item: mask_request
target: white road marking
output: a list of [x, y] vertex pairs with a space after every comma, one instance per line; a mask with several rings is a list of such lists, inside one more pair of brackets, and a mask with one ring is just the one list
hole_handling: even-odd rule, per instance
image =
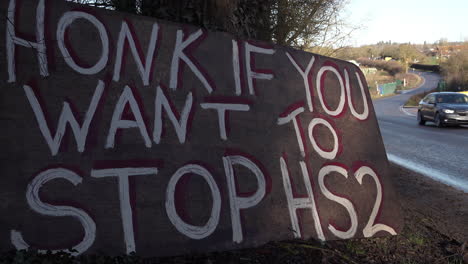
[[468, 180], [460, 179], [452, 175], [449, 175], [443, 172], [436, 169], [425, 166], [389, 153], [387, 153], [388, 160], [393, 163], [405, 168], [424, 175], [441, 182], [463, 191], [463, 192], [468, 193]]
[[404, 114], [409, 116], [416, 117], [416, 114], [414, 114], [410, 112], [409, 112], [402, 106], [400, 106], [400, 112], [404, 113]]

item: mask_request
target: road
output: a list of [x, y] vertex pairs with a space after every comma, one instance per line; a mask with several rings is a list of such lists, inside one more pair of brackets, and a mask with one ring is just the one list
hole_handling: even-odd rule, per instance
[[409, 97], [415, 94], [430, 90], [435, 88], [440, 78], [439, 74], [423, 72], [415, 72], [421, 76], [424, 80], [423, 84], [418, 88], [406, 92], [406, 93], [387, 98], [374, 100], [374, 106], [387, 153], [389, 161], [455, 187], [468, 193], [468, 127], [452, 127], [438, 128], [431, 122], [427, 122], [425, 126], [419, 126], [416, 121], [416, 108], [404, 108], [402, 107]]

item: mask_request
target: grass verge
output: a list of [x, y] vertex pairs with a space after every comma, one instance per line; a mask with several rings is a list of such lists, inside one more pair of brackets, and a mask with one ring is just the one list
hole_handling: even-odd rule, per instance
[[406, 79], [407, 84], [405, 87], [401, 87], [401, 90], [407, 90], [411, 89], [416, 88], [421, 85], [421, 84], [423, 80], [418, 74], [410, 73], [407, 73], [403, 74], [398, 74], [395, 78], [401, 80]]
[[234, 263], [260, 263], [271, 264], [296, 263], [300, 264], [311, 263], [359, 264], [372, 263], [412, 263], [416, 264], [429, 263], [452, 263], [463, 264], [463, 247], [461, 243], [437, 231], [431, 223], [436, 220], [421, 216], [410, 208], [403, 208], [405, 213], [405, 226], [401, 234], [396, 236], [349, 240], [331, 241], [323, 243], [313, 240], [292, 240], [276, 242], [271, 242], [263, 246], [255, 248], [202, 254], [193, 254], [181, 256], [160, 258], [145, 258], [132, 255], [120, 256], [91, 255], [75, 257], [65, 253], [56, 253], [38, 254], [32, 251], [11, 251], [0, 255], [0, 263], [26, 263], [49, 264], [58, 263], [62, 264], [89, 263], [112, 264], [123, 263], [127, 264], [138, 263], [169, 263], [176, 264], [197, 263], [201, 264]]
[[420, 100], [426, 96], [428, 94], [437, 91], [435, 90], [436, 89], [432, 90], [411, 96], [408, 100], [404, 105], [404, 107], [417, 107], [419, 104]]
[[412, 89], [417, 87], [422, 84], [423, 79], [419, 75], [412, 73], [399, 73], [394, 76], [383, 70], [379, 70], [374, 72], [369, 72], [365, 75], [366, 79], [372, 99], [382, 98], [395, 95], [396, 94], [390, 94], [385, 96], [381, 96], [378, 94], [377, 87], [378, 84], [389, 83], [394, 82], [397, 80], [406, 80], [406, 86], [401, 86], [396, 90], [407, 90]]

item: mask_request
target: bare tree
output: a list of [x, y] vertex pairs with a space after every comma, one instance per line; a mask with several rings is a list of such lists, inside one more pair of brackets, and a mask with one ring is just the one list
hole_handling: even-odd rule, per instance
[[317, 51], [320, 46], [322, 52], [329, 50], [333, 47], [342, 46], [342, 44], [356, 28], [347, 25], [341, 15], [346, 4], [346, 0], [275, 0], [272, 5], [271, 20], [271, 27], [272, 37], [275, 42], [282, 45], [292, 46], [303, 49], [315, 49]]
[[171, 0], [142, 0], [141, 7], [141, 14], [151, 16], [176, 22], [188, 23], [214, 30], [226, 31], [236, 36], [248, 38], [254, 38], [269, 41], [271, 41], [270, 35], [263, 33], [269, 22], [269, 0]]
[[334, 47], [347, 38], [352, 30], [347, 30], [340, 15], [347, 0], [71, 0], [73, 1], [102, 7], [113, 8], [117, 10], [140, 14], [182, 23], [187, 23], [214, 30], [226, 31], [236, 36], [246, 38], [253, 38], [265, 41], [272, 41], [281, 45], [292, 46], [303, 49], [309, 49], [315, 47]]
[[468, 90], [468, 43], [465, 43], [466, 48], [449, 57], [447, 60], [441, 63], [442, 74], [443, 74], [447, 82], [450, 89], [455, 91], [464, 90]]

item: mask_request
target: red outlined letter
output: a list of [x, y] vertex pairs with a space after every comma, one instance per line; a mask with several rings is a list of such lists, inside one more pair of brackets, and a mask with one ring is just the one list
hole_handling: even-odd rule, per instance
[[[109, 57], [109, 40], [107, 31], [103, 24], [94, 16], [88, 13], [80, 11], [70, 11], [63, 14], [58, 23], [56, 35], [59, 48], [65, 61], [72, 69], [81, 74], [88, 75], [92, 75], [98, 73], [106, 67]], [[94, 25], [97, 30], [101, 41], [102, 47], [101, 56], [94, 66], [88, 67], [88, 68], [80, 66], [75, 60], [69, 51], [69, 47], [67, 47], [65, 43], [66, 29], [77, 19], [84, 19]]]
[[[52, 250], [53, 253], [63, 251], [75, 256], [84, 253], [94, 243], [96, 235], [96, 226], [94, 220], [83, 210], [75, 207], [67, 206], [55, 206], [41, 201], [39, 194], [41, 187], [46, 184], [46, 183], [55, 179], [63, 179], [68, 181], [75, 186], [82, 182], [82, 177], [70, 170], [63, 168], [55, 168], [53, 169], [49, 169], [38, 174], [28, 185], [26, 193], [26, 199], [32, 210], [43, 215], [57, 217], [70, 216], [79, 221], [84, 229], [84, 236], [81, 242], [69, 249]], [[29, 245], [24, 240], [21, 232], [15, 230], [11, 230], [11, 241], [17, 250], [29, 249]], [[46, 253], [47, 250], [41, 250], [38, 252]]]
[[305, 88], [306, 96], [308, 104], [309, 110], [311, 112], [313, 112], [313, 105], [311, 92], [309, 75], [312, 69], [312, 67], [315, 61], [315, 56], [312, 56], [312, 57], [309, 62], [306, 69], [304, 71], [303, 69], [287, 51], [286, 54], [289, 59], [299, 73], [303, 79]]
[[253, 79], [257, 79], [272, 80], [275, 76], [271, 73], [263, 73], [259, 71], [254, 70], [254, 61], [252, 53], [257, 53], [271, 55], [275, 53], [275, 50], [270, 48], [265, 48], [259, 47], [249, 43], [250, 42], [245, 42], [245, 58], [247, 76], [248, 84], [249, 91], [251, 95], [255, 95], [254, 83]]
[[334, 172], [340, 174], [347, 179], [348, 177], [348, 172], [344, 166], [336, 165], [326, 165], [320, 169], [318, 176], [319, 186], [322, 192], [328, 199], [338, 203], [344, 207], [347, 211], [349, 215], [351, 221], [351, 225], [347, 231], [340, 231], [333, 225], [329, 223], [328, 228], [336, 237], [343, 239], [348, 239], [354, 237], [357, 230], [358, 224], [358, 219], [356, 211], [351, 201], [347, 199], [334, 194], [326, 187], [325, 182], [325, 176], [326, 176]]
[[91, 176], [95, 178], [114, 177], [118, 177], [118, 187], [119, 193], [120, 207], [124, 237], [126, 246], [126, 253], [129, 254], [132, 252], [136, 252], [136, 249], [134, 236], [133, 215], [130, 200], [129, 177], [134, 176], [140, 176], [153, 174], [157, 174], [158, 169], [153, 167], [145, 167], [147, 168], [140, 167], [138, 168], [130, 167], [128, 168], [120, 168], [98, 169], [93, 169], [91, 172]]
[[33, 90], [30, 86], [26, 85], [23, 86], [27, 98], [33, 110], [41, 132], [47, 143], [51, 151], [51, 153], [54, 157], [58, 152], [61, 144], [62, 137], [66, 134], [66, 125], [69, 124], [73, 132], [76, 142], [78, 151], [82, 153], [85, 149], [86, 139], [88, 134], [89, 128], [104, 90], [104, 82], [100, 80], [99, 81], [85, 116], [82, 127], [79, 125], [74, 115], [68, 102], [64, 102], [63, 108], [61, 113], [59, 119], [55, 135], [53, 137], [49, 127], [47, 124], [44, 112]]
[[[129, 86], [125, 86], [124, 90], [121, 95], [116, 105], [114, 110], [110, 127], [107, 139], [105, 149], [114, 148], [115, 140], [115, 136], [118, 129], [138, 128], [144, 140], [146, 148], [150, 148], [152, 144], [141, 112], [140, 107], [137, 102], [131, 88]], [[128, 104], [134, 116], [135, 120], [122, 120], [122, 116], [124, 112], [125, 107]]]
[[[221, 211], [221, 194], [216, 182], [210, 172], [205, 168], [200, 165], [194, 164], [187, 164], [176, 171], [169, 181], [166, 193], [166, 211], [169, 219], [179, 232], [193, 239], [202, 239], [212, 234], [217, 228]], [[196, 226], [186, 223], [177, 213], [175, 202], [175, 197], [176, 185], [183, 176], [190, 173], [201, 176], [206, 182], [211, 190], [212, 200], [212, 205], [210, 218], [204, 226]]]
[[[340, 139], [336, 130], [328, 121], [322, 118], [313, 118], [309, 124], [308, 131], [309, 138], [314, 150], [323, 158], [331, 160], [335, 159], [340, 152]], [[318, 125], [324, 125], [331, 133], [333, 137], [333, 148], [330, 150], [324, 150], [319, 144], [317, 140], [314, 135], [314, 128]]]
[[[316, 77], [316, 84], [317, 94], [322, 107], [325, 112], [330, 116], [337, 117], [343, 113], [346, 100], [346, 96], [345, 87], [342, 75], [339, 72], [337, 66], [331, 63], [325, 63], [319, 70]], [[340, 88], [340, 98], [338, 106], [335, 110], [330, 110], [324, 98], [324, 83], [327, 72], [332, 72], [337, 78], [339, 82]]]
[[220, 138], [223, 140], [227, 140], [227, 131], [226, 127], [227, 111], [247, 111], [251, 110], [249, 104], [237, 103], [231, 103], [221, 102], [222, 100], [219, 102], [202, 103], [201, 106], [204, 109], [213, 109], [217, 111], [218, 115], [218, 122], [219, 126]]
[[182, 30], [177, 31], [176, 41], [171, 64], [170, 81], [170, 89], [177, 89], [178, 83], [178, 77], [180, 69], [180, 61], [185, 62], [195, 75], [202, 83], [208, 92], [212, 93], [214, 89], [199, 67], [194, 63], [193, 58], [191, 58], [183, 51], [196, 41], [203, 35], [203, 31], [201, 29], [189, 35], [184, 41], [184, 34]]
[[363, 121], [367, 119], [369, 115], [369, 109], [365, 90], [358, 72], [355, 72], [358, 82], [363, 102], [363, 113], [359, 114], [356, 111], [353, 104], [352, 100], [351, 87], [349, 75], [347, 69], [344, 70], [346, 85], [346, 91], [348, 100], [348, 104], [350, 109], [353, 116], [359, 120]]
[[312, 215], [317, 235], [320, 240], [325, 241], [325, 237], [322, 228], [320, 219], [317, 208], [309, 173], [306, 165], [304, 161], [299, 162], [301, 169], [305, 186], [307, 191], [307, 198], [298, 198], [294, 197], [292, 185], [287, 163], [285, 158], [281, 156], [280, 161], [284, 189], [287, 199], [289, 212], [290, 214], [292, 229], [296, 238], [302, 237], [301, 231], [297, 214], [297, 209], [309, 209], [312, 211]]
[[293, 123], [299, 147], [300, 152], [303, 157], [305, 157], [306, 153], [305, 146], [305, 142], [302, 129], [301, 128], [300, 120], [298, 116], [300, 114], [304, 112], [305, 110], [302, 102], [291, 105], [286, 112], [280, 115], [277, 122], [278, 125], [283, 125], [293, 121]]
[[[264, 174], [257, 164], [255, 164], [252, 160], [240, 155], [235, 155], [231, 156], [227, 156], [223, 157], [223, 162], [228, 185], [230, 206], [233, 235], [233, 241], [240, 244], [243, 240], [243, 234], [240, 215], [240, 210], [250, 208], [255, 206], [265, 197], [267, 188], [266, 179]], [[253, 195], [246, 197], [242, 197], [238, 195], [238, 191], [236, 185], [236, 178], [235, 178], [233, 165], [237, 165], [235, 164], [241, 165], [253, 172], [257, 181], [258, 187], [256, 191]]]
[[379, 212], [382, 201], [383, 189], [379, 178], [375, 171], [371, 168], [367, 166], [361, 166], [355, 171], [354, 175], [360, 185], [362, 185], [364, 176], [369, 175], [374, 181], [376, 185], [377, 193], [375, 203], [370, 216], [368, 222], [364, 228], [363, 233], [364, 237], [371, 237], [380, 231], [384, 231], [389, 233], [392, 235], [397, 235], [396, 231], [391, 227], [387, 225], [379, 223], [375, 224], [376, 219]]
[[152, 28], [150, 40], [148, 45], [146, 54], [145, 63], [142, 62], [142, 57], [137, 48], [137, 43], [135, 43], [134, 35], [135, 35], [128, 25], [127, 22], [123, 21], [117, 44], [117, 49], [114, 72], [113, 81], [119, 82], [120, 78], [122, 63], [124, 54], [124, 50], [125, 42], [127, 42], [130, 48], [132, 54], [137, 66], [138, 71], [144, 85], [147, 86], [149, 85], [151, 71], [154, 59], [158, 39], [159, 27], [157, 23], [154, 23]]
[[185, 104], [180, 117], [178, 112], [168, 99], [163, 90], [159, 85], [157, 89], [155, 101], [155, 119], [154, 124], [153, 139], [156, 144], [159, 144], [160, 142], [163, 130], [163, 119], [162, 115], [163, 107], [166, 112], [170, 120], [173, 125], [177, 135], [180, 143], [185, 143], [187, 134], [188, 125], [190, 122], [190, 117], [192, 113], [193, 105], [193, 96], [191, 92], [187, 95]]

